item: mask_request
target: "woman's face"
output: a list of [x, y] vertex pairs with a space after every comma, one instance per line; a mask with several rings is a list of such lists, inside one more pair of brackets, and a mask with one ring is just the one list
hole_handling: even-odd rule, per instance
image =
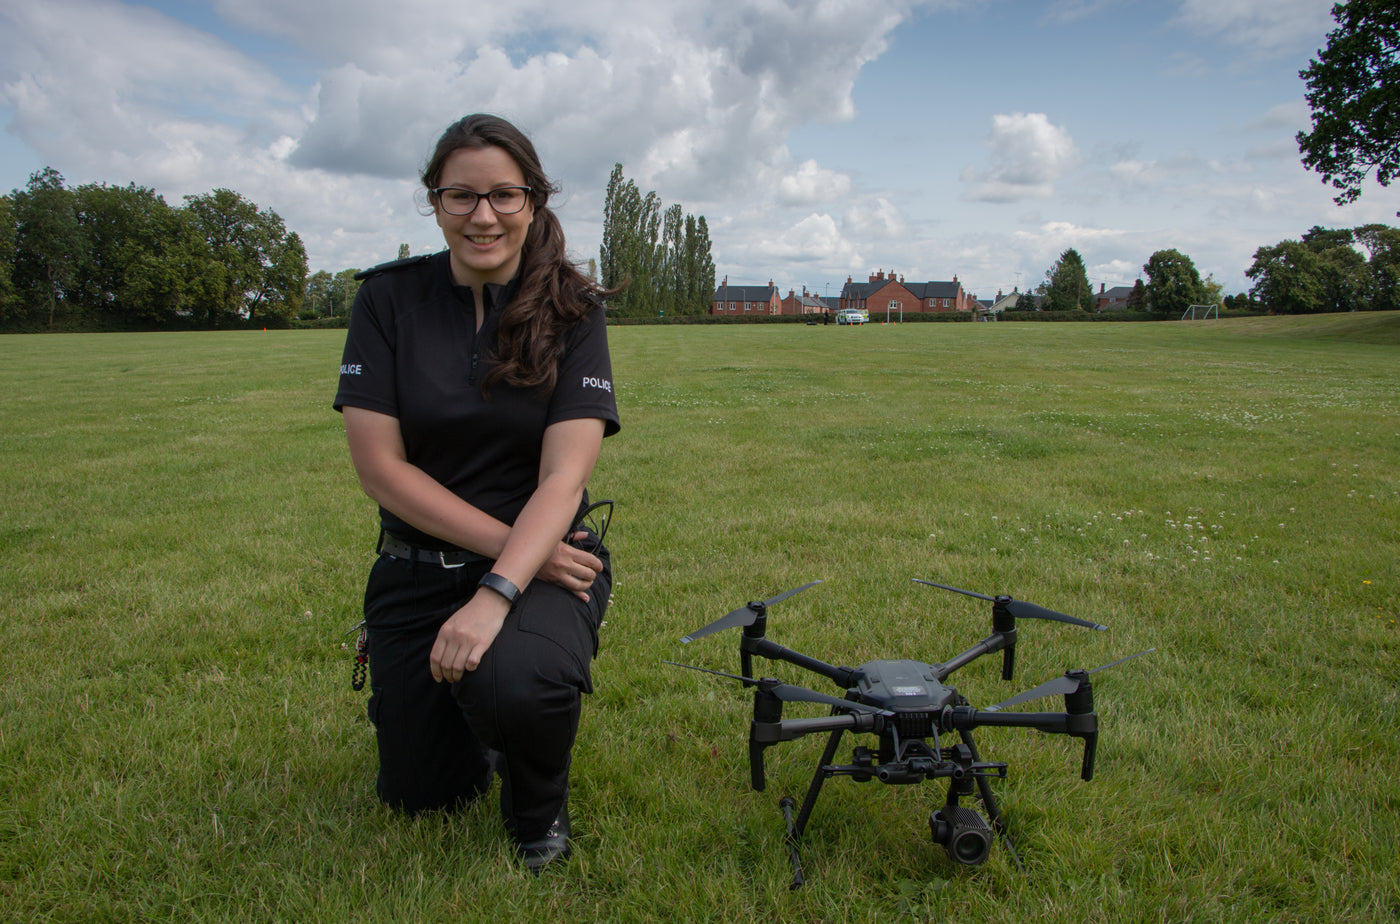
[[492, 146], [479, 149], [459, 148], [446, 158], [438, 182], [438, 187], [455, 187], [479, 193], [481, 198], [470, 215], [452, 215], [434, 199], [435, 216], [450, 253], [450, 263], [455, 283], [479, 289], [484, 283], [504, 284], [513, 277], [519, 266], [523, 247], [534, 212], [533, 202], [528, 201], [522, 211], [507, 215], [497, 214], [486, 197], [489, 192], [502, 187], [526, 185], [523, 172], [507, 152], [499, 147]]

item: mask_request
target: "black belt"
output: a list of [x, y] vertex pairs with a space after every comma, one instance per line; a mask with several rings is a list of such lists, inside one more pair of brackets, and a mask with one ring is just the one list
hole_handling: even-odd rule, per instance
[[377, 552], [397, 558], [435, 565], [450, 569], [462, 567], [470, 563], [487, 561], [486, 557], [466, 550], [435, 550], [418, 547], [388, 532], [382, 532]]

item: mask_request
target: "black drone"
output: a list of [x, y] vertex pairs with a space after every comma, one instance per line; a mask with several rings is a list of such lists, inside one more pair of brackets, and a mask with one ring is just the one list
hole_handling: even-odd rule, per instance
[[[765, 789], [764, 752], [769, 746], [819, 732], [831, 733], [799, 812], [793, 817], [796, 800], [787, 795], [779, 802], [786, 822], [794, 889], [804, 882], [797, 846], [826, 779], [835, 776], [902, 786], [945, 777], [949, 781], [946, 803], [929, 816], [932, 837], [959, 865], [976, 866], [988, 859], [995, 831], [1016, 857], [989, 782], [1006, 777], [1007, 764], [982, 761], [972, 731], [985, 726], [1024, 727], [1084, 740], [1081, 778], [1092, 779], [1098, 731], [1090, 675], [1155, 649], [1150, 649], [1092, 670], [1074, 670], [991, 707], [977, 709], [945, 680], [954, 672], [985, 654], [1002, 651], [1002, 679], [1012, 680], [1018, 619], [1053, 620], [1102, 631], [1107, 627], [1003, 595], [993, 597], [916, 578], [916, 582], [992, 602], [992, 634], [945, 663], [930, 664], [908, 660], [876, 660], [855, 668], [834, 666], [774, 643], [766, 637], [768, 608], [820, 582], [815, 581], [762, 601], [753, 601], [681, 639], [687, 643], [721, 630], [740, 626], [741, 676], [671, 662], [667, 663], [734, 679], [754, 688], [754, 713], [749, 735], [751, 783], [757, 792]], [[753, 675], [753, 656], [784, 661], [828, 678], [846, 691], [844, 698]], [[876, 747], [855, 746], [851, 764], [833, 764], [843, 732], [877, 735]], [[829, 705], [833, 713], [828, 717], [782, 719], [783, 703], [808, 702]], [[1031, 700], [1063, 694], [1064, 712], [1015, 713], [1002, 710]], [[959, 801], [974, 796], [974, 786], [988, 820]], [[940, 736], [957, 731], [959, 742], [945, 744]]]

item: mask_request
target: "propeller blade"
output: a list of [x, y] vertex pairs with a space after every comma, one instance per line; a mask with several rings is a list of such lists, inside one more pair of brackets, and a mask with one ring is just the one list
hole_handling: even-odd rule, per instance
[[912, 579], [916, 582], [995, 603], [1004, 602], [1013, 618], [1025, 618], [1058, 621], [1081, 626], [1100, 631], [1107, 631], [1106, 626], [1063, 614], [1035, 604], [1006, 597], [999, 598], [943, 584], [921, 579]]
[[1007, 607], [1013, 617], [1058, 621], [1088, 628], [1099, 631], [1107, 631], [1106, 626], [1057, 612], [1035, 604], [1012, 599], [1008, 602]]
[[843, 710], [864, 712], [879, 715], [893, 715], [891, 712], [861, 703], [814, 691], [807, 688], [779, 682], [771, 691], [783, 702], [806, 702], [830, 705]]
[[863, 712], [880, 715], [890, 715], [889, 711], [811, 690], [807, 688], [770, 679], [752, 679], [720, 671], [663, 659], [663, 663], [740, 681], [746, 685], [763, 687], [782, 702], [806, 702], [829, 705], [845, 710]]
[[989, 707], [983, 711], [994, 712], [999, 711], [1007, 707], [1049, 696], [1074, 693], [1079, 687], [1079, 681], [1063, 676], [1046, 682], [1034, 688], [996, 705]]
[[775, 605], [800, 592], [822, 583], [822, 580], [816, 580], [784, 592], [776, 596], [762, 602], [762, 606], [765, 608]]
[[681, 638], [681, 643], [687, 643], [725, 629], [737, 627], [746, 627], [752, 625], [767, 608], [776, 604], [799, 592], [822, 582], [818, 580], [784, 592], [765, 601], [752, 602], [734, 610], [717, 620]]
[[672, 661], [663, 659], [662, 663], [670, 665], [740, 681], [746, 685], [756, 685], [759, 680], [752, 678], [747, 678], [737, 675], [717, 670]]
[[688, 643], [703, 637], [728, 628], [752, 625], [758, 616], [754, 610], [746, 606], [732, 611], [725, 616], [681, 638], [681, 643]]
[[1156, 647], [1153, 647], [1125, 657], [1091, 670], [1088, 673], [1092, 674], [1121, 664], [1139, 657], [1156, 651]]
[[[1079, 681], [1063, 676], [1051, 680], [983, 711], [995, 712], [1010, 706], [1049, 696], [1074, 693], [1079, 687]], [[1085, 672], [1093, 674], [1121, 664], [1141, 656], [1156, 651], [1153, 647]]]
[[982, 594], [958, 588], [943, 584], [921, 579], [913, 579], [914, 582], [947, 590], [972, 597], [988, 601], [995, 602], [996, 598]]

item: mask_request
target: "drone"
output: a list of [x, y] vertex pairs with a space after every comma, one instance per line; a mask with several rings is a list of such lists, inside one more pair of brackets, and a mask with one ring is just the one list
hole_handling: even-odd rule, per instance
[[[933, 844], [942, 846], [955, 863], [971, 867], [984, 864], [998, 835], [1023, 871], [991, 787], [991, 779], [1006, 779], [1007, 763], [983, 761], [972, 733], [982, 727], [1019, 727], [1083, 740], [1082, 780], [1092, 780], [1099, 728], [1090, 675], [1156, 650], [1151, 648], [1091, 670], [1075, 669], [995, 705], [978, 710], [956, 689], [944, 684], [951, 674], [986, 654], [1002, 651], [1002, 680], [1013, 679], [1018, 619], [1052, 620], [1103, 632], [1108, 627], [1004, 595], [991, 596], [916, 578], [917, 583], [992, 602], [992, 634], [944, 663], [926, 663], [910, 660], [874, 660], [855, 668], [833, 665], [782, 646], [766, 638], [769, 608], [822, 582], [814, 581], [761, 601], [752, 601], [680, 639], [684, 644], [729, 628], [740, 628], [740, 675], [669, 661], [665, 663], [736, 680], [753, 689], [753, 716], [748, 737], [751, 785], [756, 792], [765, 790], [764, 752], [775, 744], [827, 732], [827, 743], [799, 811], [793, 796], [780, 799], [795, 889], [805, 881], [798, 847], [826, 779], [838, 776], [904, 786], [942, 778], [948, 780], [946, 802], [929, 816]], [[829, 679], [846, 692], [843, 698], [754, 674], [754, 656], [797, 666]], [[850, 764], [834, 763], [842, 736], [846, 732], [877, 737], [875, 746], [855, 746]], [[783, 704], [799, 702], [828, 705], [832, 714], [824, 717], [783, 719]], [[1008, 708], [1043, 697], [1064, 696], [1064, 712], [1006, 712]], [[987, 817], [960, 801], [974, 798], [974, 789]]]

